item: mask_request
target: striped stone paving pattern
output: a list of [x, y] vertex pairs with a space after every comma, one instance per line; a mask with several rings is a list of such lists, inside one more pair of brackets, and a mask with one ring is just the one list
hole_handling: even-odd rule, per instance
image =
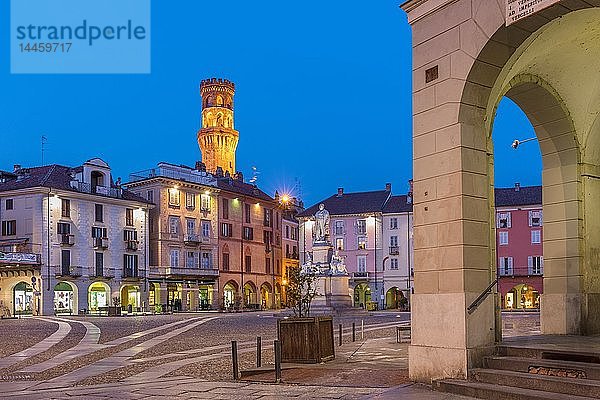
[[[58, 325], [58, 329], [45, 339], [24, 350], [0, 359], [0, 389], [5, 397], [30, 397], [51, 398], [57, 393], [63, 396], [67, 387], [79, 392], [81, 387], [107, 392], [106, 382], [119, 382], [119, 389], [124, 383], [133, 388], [153, 382], [177, 378], [169, 375], [186, 366], [197, 363], [213, 362], [216, 369], [230, 371], [230, 337], [238, 334], [237, 330], [222, 332], [216, 338], [205, 342], [201, 336], [195, 347], [178, 349], [178, 344], [193, 332], [198, 336], [198, 328], [211, 322], [237, 326], [239, 319], [240, 330], [244, 330], [249, 320], [260, 316], [244, 317], [225, 314], [208, 313], [198, 314], [170, 322], [165, 318], [165, 323], [102, 342], [102, 330], [98, 325], [110, 328], [103, 320], [83, 320], [77, 317], [53, 318], [42, 318], [46, 322]], [[363, 332], [357, 323], [357, 335], [368, 335], [374, 331], [388, 330], [388, 334], [399, 322], [392, 318], [384, 318], [381, 322], [374, 320], [366, 324]], [[79, 341], [69, 348], [53, 352], [72, 329], [82, 327], [86, 330]], [[246, 355], [254, 357], [256, 340], [241, 340], [238, 344], [240, 357]], [[275, 329], [260, 330], [266, 348], [275, 338]], [[350, 324], [344, 324], [344, 341], [350, 340], [351, 332]], [[36, 355], [41, 361], [19, 367]], [[276, 319], [272, 314], [268, 326], [275, 327]], [[224, 384], [222, 374], [220, 378], [214, 380]], [[348, 395], [352, 398], [357, 392], [350, 391]], [[132, 389], [131, 398], [141, 397], [134, 394]], [[160, 316], [142, 318], [161, 318]]]

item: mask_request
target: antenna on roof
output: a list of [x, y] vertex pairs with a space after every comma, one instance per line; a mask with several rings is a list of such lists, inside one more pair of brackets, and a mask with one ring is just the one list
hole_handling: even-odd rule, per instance
[[41, 165], [44, 166], [44, 160], [45, 146], [47, 142], [47, 138], [45, 135], [41, 135]]

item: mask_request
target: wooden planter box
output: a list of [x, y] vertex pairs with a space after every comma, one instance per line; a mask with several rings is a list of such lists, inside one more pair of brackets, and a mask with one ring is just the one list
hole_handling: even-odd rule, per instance
[[281, 344], [282, 362], [295, 363], [318, 363], [331, 360], [335, 357], [334, 347], [333, 324], [332, 317], [328, 316], [322, 317], [311, 317], [280, 319], [278, 321], [278, 338]]

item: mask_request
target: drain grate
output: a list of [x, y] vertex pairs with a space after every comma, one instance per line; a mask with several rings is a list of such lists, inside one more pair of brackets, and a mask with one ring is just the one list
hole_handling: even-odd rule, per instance
[[569, 369], [554, 368], [550, 367], [533, 366], [529, 366], [528, 372], [531, 374], [551, 376], [561, 377], [576, 378], [587, 378], [585, 371]]

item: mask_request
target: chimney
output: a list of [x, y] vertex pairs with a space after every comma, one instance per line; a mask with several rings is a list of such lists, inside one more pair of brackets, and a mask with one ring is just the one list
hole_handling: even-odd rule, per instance
[[518, 182], [516, 183], [515, 184], [515, 190], [516, 192], [520, 191], [520, 183]]
[[200, 161], [196, 161], [195, 165], [195, 169], [198, 171], [202, 172], [206, 172], [206, 167], [204, 163]]
[[237, 171], [235, 175], [236, 179], [237, 180], [241, 182], [243, 182], [243, 173], [241, 171]]
[[337, 193], [337, 197], [341, 197], [343, 194], [343, 188], [341, 187], [339, 187]]
[[218, 177], [223, 177], [224, 173], [222, 167], [221, 168], [220, 166], [216, 168], [215, 175]]
[[385, 187], [386, 192], [391, 192], [391, 183], [387, 183], [386, 182]]
[[13, 168], [13, 172], [15, 173], [19, 171], [22, 167], [20, 164], [14, 164]]

